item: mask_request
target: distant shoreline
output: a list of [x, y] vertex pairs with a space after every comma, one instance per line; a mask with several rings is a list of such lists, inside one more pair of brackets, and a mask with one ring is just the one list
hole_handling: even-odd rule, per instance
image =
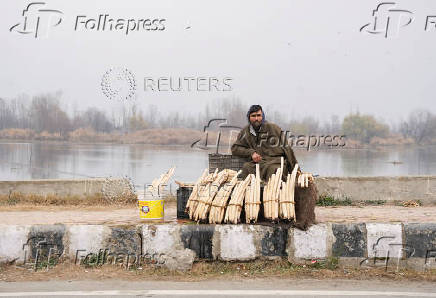
[[[82, 128], [72, 131], [65, 135], [58, 133], [49, 133], [44, 131], [39, 133], [29, 129], [6, 129], [0, 130], [0, 142], [14, 142], [21, 143], [30, 142], [34, 143], [39, 142], [46, 142], [76, 144], [138, 144], [154, 146], [171, 147], [179, 147], [190, 146], [197, 141], [200, 141], [196, 144], [204, 144], [206, 137], [206, 133], [199, 130], [184, 128], [152, 128], [123, 133], [119, 132], [105, 133], [101, 132], [97, 132], [89, 128]], [[404, 138], [399, 135], [391, 135], [383, 138], [379, 137], [373, 137], [369, 143], [363, 143], [356, 140], [345, 138], [345, 147], [331, 147], [327, 144], [311, 146], [309, 150], [318, 150], [323, 149], [327, 150], [356, 149], [391, 148], [412, 147], [412, 148], [432, 146], [434, 143], [418, 145], [409, 138]], [[224, 131], [221, 136], [220, 147], [224, 148], [235, 141], [237, 134], [232, 134], [228, 131]], [[211, 145], [216, 143], [218, 131], [207, 131], [208, 144]], [[292, 146], [296, 149], [305, 149], [310, 141], [305, 143], [298, 146]], [[316, 142], [317, 139], [311, 139]]]
[[[14, 144], [26, 143], [37, 144], [54, 144], [77, 145], [108, 145], [106, 146], [115, 145], [141, 145], [148, 148], [153, 149], [175, 150], [179, 149], [196, 150], [211, 153], [215, 153], [216, 148], [211, 147], [206, 150], [197, 148], [192, 148], [190, 144], [163, 144], [141, 143], [137, 143], [133, 142], [131, 143], [115, 141], [108, 142], [96, 141], [92, 142], [88, 141], [53, 140], [15, 139], [10, 139], [0, 138], [0, 144], [5, 144], [9, 143]], [[377, 144], [378, 145], [364, 144], [366, 145], [354, 146], [347, 146], [339, 148], [320, 147], [310, 148], [310, 151], [323, 151], [356, 150], [374, 150], [405, 149], [436, 147], [435, 144], [418, 145], [414, 144], [392, 144], [388, 145], [384, 144], [383, 145]], [[308, 151], [305, 147], [294, 147], [292, 149], [299, 152]], [[220, 153], [227, 154], [223, 149], [220, 149]], [[222, 145], [220, 147], [225, 147], [228, 145]]]

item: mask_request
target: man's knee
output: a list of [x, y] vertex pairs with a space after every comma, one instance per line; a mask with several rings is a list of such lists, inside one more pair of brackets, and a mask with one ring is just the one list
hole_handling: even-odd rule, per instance
[[250, 174], [255, 174], [255, 163], [251, 161], [252, 162], [246, 162], [243, 164], [242, 171], [240, 175], [240, 178], [244, 179]]

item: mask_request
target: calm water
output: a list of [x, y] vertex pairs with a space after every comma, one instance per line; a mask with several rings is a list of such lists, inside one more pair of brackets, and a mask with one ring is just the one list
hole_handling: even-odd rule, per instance
[[[207, 152], [192, 149], [188, 147], [170, 148], [152, 147], [148, 145], [67, 144], [57, 143], [5, 143], [0, 143], [0, 180], [16, 180], [62, 178], [79, 178], [112, 176], [117, 177], [126, 175], [132, 178], [136, 185], [142, 185], [151, 181], [172, 166], [176, 166], [175, 179], [181, 181], [194, 182], [208, 164]], [[304, 171], [308, 171], [323, 176], [359, 176], [436, 175], [436, 147], [370, 150], [315, 150], [308, 152], [304, 150], [295, 150], [296, 155]], [[393, 164], [392, 161], [401, 162], [401, 164]]]

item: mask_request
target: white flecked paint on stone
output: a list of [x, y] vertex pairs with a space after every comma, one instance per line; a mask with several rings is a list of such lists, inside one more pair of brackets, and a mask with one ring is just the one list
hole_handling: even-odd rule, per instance
[[307, 259], [316, 258], [327, 258], [327, 245], [328, 229], [327, 225], [323, 224], [318, 224], [310, 227], [307, 231], [303, 231], [298, 229], [293, 229], [294, 233], [293, 235], [294, 255], [295, 258]]
[[402, 247], [403, 242], [402, 237], [402, 225], [400, 224], [369, 223], [366, 224], [367, 234], [367, 242], [368, 256], [369, 258], [378, 257], [386, 257], [388, 253], [390, 258], [396, 258], [401, 257]]
[[97, 253], [100, 249], [104, 250], [105, 241], [110, 234], [110, 230], [108, 227], [101, 225], [75, 225], [67, 227], [68, 239], [68, 252], [69, 256], [75, 258], [76, 254], [78, 250], [83, 250], [83, 252], [79, 252], [80, 257], [89, 253]]
[[223, 225], [219, 226], [218, 230], [220, 234], [220, 246], [221, 244], [220, 258], [223, 260], [239, 260], [241, 261], [255, 259], [257, 255], [256, 251], [256, 247], [254, 241], [255, 231], [253, 225]]
[[19, 262], [24, 260], [24, 254], [23, 245], [27, 243], [30, 226], [4, 225], [0, 225], [0, 263], [9, 262], [15, 260]]
[[143, 225], [143, 254], [163, 253], [171, 251], [175, 249], [182, 249], [181, 245], [180, 240], [179, 232], [180, 226], [176, 225]]
[[181, 241], [180, 234], [180, 225], [173, 225], [145, 225], [142, 227], [143, 241], [143, 254], [151, 256], [159, 264], [171, 270], [188, 270], [192, 268], [192, 265], [195, 259], [195, 252], [190, 249], [185, 249]]

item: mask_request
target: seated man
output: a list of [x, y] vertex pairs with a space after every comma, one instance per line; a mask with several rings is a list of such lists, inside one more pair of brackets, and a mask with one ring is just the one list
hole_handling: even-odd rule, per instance
[[283, 179], [285, 179], [287, 174], [292, 171], [297, 161], [293, 151], [289, 145], [280, 127], [275, 124], [265, 121], [265, 115], [260, 105], [252, 105], [247, 113], [247, 116], [249, 124], [241, 130], [235, 142], [231, 147], [232, 155], [246, 158], [250, 160], [244, 164], [241, 175], [243, 179], [249, 174], [255, 174], [255, 164], [259, 162], [260, 168], [260, 175], [262, 180], [266, 182], [276, 171], [281, 165], [281, 157], [284, 157]]

